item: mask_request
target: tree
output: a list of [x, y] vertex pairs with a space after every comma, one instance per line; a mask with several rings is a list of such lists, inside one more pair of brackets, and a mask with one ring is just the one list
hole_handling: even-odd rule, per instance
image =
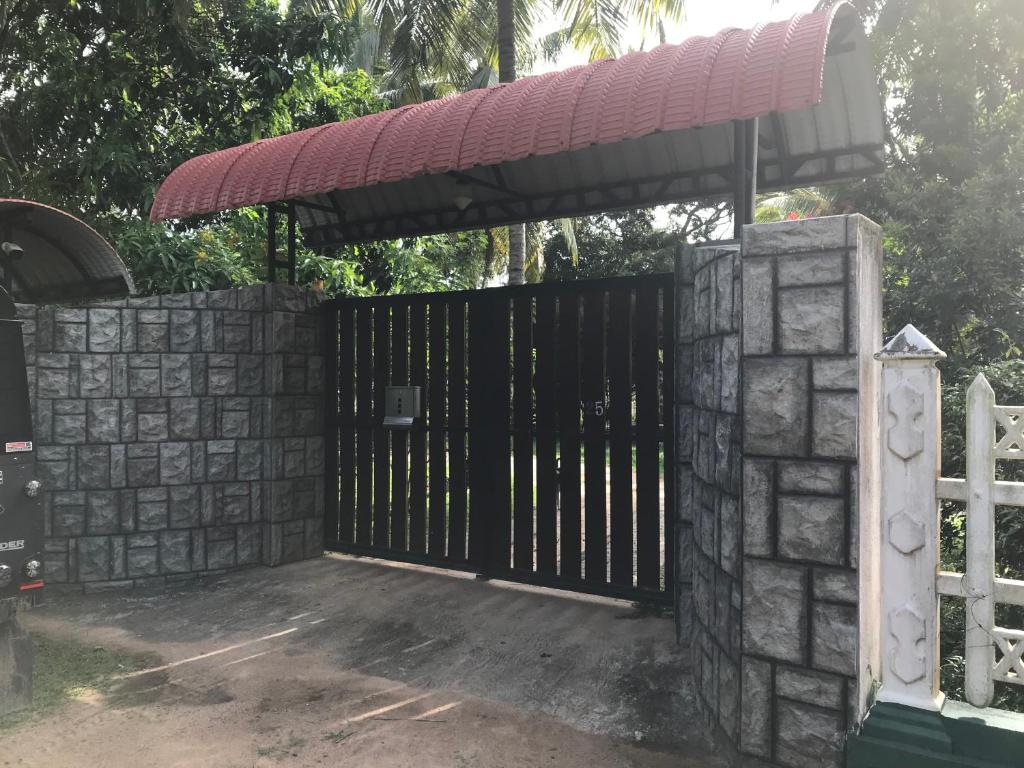
[[[684, 204], [671, 207], [668, 226], [657, 228], [655, 210], [647, 209], [612, 212], [573, 220], [573, 227], [568, 230], [562, 229], [551, 234], [544, 244], [544, 279], [569, 280], [672, 271], [678, 246], [684, 243], [702, 242], [714, 239], [721, 223], [727, 220], [729, 205], [724, 203], [716, 205]], [[578, 256], [574, 255], [568, 237], [574, 237]]]

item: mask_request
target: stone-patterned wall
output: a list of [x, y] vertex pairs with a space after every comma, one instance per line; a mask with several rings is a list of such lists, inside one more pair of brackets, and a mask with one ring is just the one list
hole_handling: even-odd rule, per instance
[[843, 739], [857, 712], [858, 574], [857, 499], [859, 460], [877, 436], [870, 424], [859, 434], [859, 410], [871, 413], [873, 392], [864, 375], [874, 364], [869, 354], [880, 346], [878, 264], [881, 250], [877, 227], [858, 215], [745, 227], [742, 250], [743, 326], [742, 341], [743, 483], [742, 502], [742, 751], [794, 768], [841, 765]]
[[693, 264], [692, 310], [688, 316], [692, 345], [690, 375], [683, 377], [682, 391], [688, 386], [691, 405], [683, 407], [680, 429], [692, 458], [687, 509], [680, 527], [680, 547], [685, 547], [689, 538], [692, 557], [693, 630], [692, 635], [693, 670], [698, 701], [709, 723], [735, 744], [738, 740], [740, 720], [741, 600], [740, 501], [739, 336], [740, 318], [740, 262], [738, 248], [701, 248], [691, 251]]
[[273, 565], [322, 553], [323, 466], [322, 369], [317, 293], [285, 286], [255, 286], [221, 291], [133, 299], [71, 307], [21, 307], [33, 397], [39, 475], [45, 484], [47, 582], [84, 584], [87, 589], [152, 584], [257, 563]]

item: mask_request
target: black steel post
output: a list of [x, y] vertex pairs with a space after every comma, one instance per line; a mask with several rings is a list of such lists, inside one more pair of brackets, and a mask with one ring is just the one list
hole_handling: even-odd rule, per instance
[[749, 120], [734, 120], [733, 179], [733, 189], [734, 203], [733, 210], [734, 238], [738, 240], [742, 237], [742, 227], [754, 221], [756, 194], [758, 122], [756, 118]]
[[267, 212], [267, 220], [268, 224], [267, 235], [267, 280], [271, 283], [275, 282], [276, 276], [276, 211], [273, 205], [269, 205]]
[[289, 202], [287, 212], [288, 240], [287, 244], [288, 254], [288, 285], [296, 285], [296, 210], [294, 202]]

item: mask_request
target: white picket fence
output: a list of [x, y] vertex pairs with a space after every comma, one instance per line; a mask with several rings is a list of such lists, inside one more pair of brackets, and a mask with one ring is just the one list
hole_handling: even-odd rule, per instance
[[[981, 708], [992, 704], [995, 681], [1024, 685], [1024, 630], [996, 626], [995, 604], [1024, 605], [1024, 581], [995, 577], [995, 505], [1024, 507], [1024, 483], [995, 480], [996, 460], [1024, 460], [1024, 407], [998, 406], [990, 383], [980, 374], [967, 391], [967, 479], [939, 478], [940, 446], [940, 379], [935, 364], [946, 356], [912, 326], [907, 326], [875, 357], [882, 362], [882, 395], [881, 508], [883, 535], [880, 560], [882, 593], [881, 679], [878, 699], [933, 710], [941, 708], [943, 695], [939, 689], [939, 594], [966, 600], [965, 689], [969, 703]], [[939, 500], [966, 502], [966, 573], [939, 572]]]
[[997, 406], [992, 386], [980, 373], [969, 388], [967, 398], [967, 463], [966, 480], [939, 478], [936, 491], [939, 498], [967, 502], [966, 574], [940, 572], [937, 583], [940, 594], [966, 599], [965, 686], [968, 702], [982, 708], [992, 703], [995, 680], [1024, 685], [1024, 631], [1000, 627], [995, 624], [995, 607], [998, 602], [1024, 606], [1024, 581], [995, 577], [995, 505], [1024, 507], [1024, 483], [995, 480], [996, 460], [1024, 460], [1024, 407]]

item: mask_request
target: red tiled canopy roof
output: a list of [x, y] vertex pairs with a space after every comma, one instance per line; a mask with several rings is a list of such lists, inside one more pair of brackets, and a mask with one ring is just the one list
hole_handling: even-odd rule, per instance
[[745, 30], [733, 29], [595, 63], [256, 142], [193, 158], [176, 169], [159, 188], [150, 216], [154, 221], [281, 201], [295, 201], [308, 245], [315, 246], [487, 226], [618, 208], [720, 196], [730, 193], [734, 121], [759, 117], [758, 189], [769, 191], [880, 171], [883, 139], [880, 101], [860, 21], [848, 3]]

